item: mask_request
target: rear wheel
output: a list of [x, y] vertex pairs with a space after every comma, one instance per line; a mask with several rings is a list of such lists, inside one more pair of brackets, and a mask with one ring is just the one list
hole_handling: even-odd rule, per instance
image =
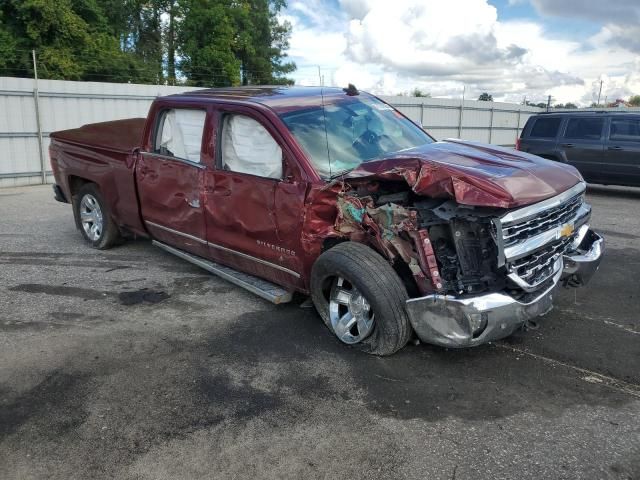
[[86, 241], [93, 247], [99, 249], [107, 249], [112, 247], [120, 238], [120, 233], [118, 228], [109, 213], [108, 207], [101, 193], [95, 184], [90, 183], [83, 185], [74, 197], [74, 206], [77, 222], [81, 232]]
[[344, 242], [322, 254], [313, 266], [311, 278], [311, 288], [312, 298], [318, 312], [329, 329], [342, 342], [374, 355], [390, 355], [405, 346], [411, 336], [411, 329], [405, 309], [405, 303], [408, 297], [406, 290], [397, 274], [385, 259], [372, 249], [362, 244], [351, 242]]

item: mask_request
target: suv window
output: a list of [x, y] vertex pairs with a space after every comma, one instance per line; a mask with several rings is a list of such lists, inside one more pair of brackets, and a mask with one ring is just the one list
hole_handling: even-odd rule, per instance
[[206, 111], [194, 109], [172, 109], [162, 112], [160, 119], [155, 141], [154, 152], [163, 155], [170, 156], [196, 163], [200, 163], [202, 138], [206, 115]]
[[640, 119], [630, 119], [612, 118], [611, 123], [610, 140], [617, 141], [625, 141], [640, 142]]
[[281, 179], [283, 174], [283, 156], [281, 148], [265, 127], [251, 117], [237, 114], [224, 115], [221, 146], [222, 160], [222, 168], [229, 171], [249, 174], [268, 178]]
[[573, 118], [569, 120], [564, 137], [573, 139], [594, 140], [600, 140], [604, 124], [605, 118]]
[[529, 136], [535, 138], [556, 138], [558, 130], [561, 122], [561, 118], [557, 117], [552, 117], [550, 118], [537, 118], [530, 132]]

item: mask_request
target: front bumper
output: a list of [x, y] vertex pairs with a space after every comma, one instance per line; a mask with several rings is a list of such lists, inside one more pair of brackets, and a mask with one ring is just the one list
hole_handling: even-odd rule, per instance
[[585, 234], [572, 254], [563, 256], [563, 272], [561, 278], [565, 286], [572, 287], [577, 287], [587, 284], [593, 275], [598, 269], [602, 255], [604, 251], [604, 239], [592, 230], [588, 229]]
[[471, 297], [460, 297], [436, 294], [408, 300], [406, 304], [406, 309], [413, 328], [419, 338], [424, 342], [451, 348], [469, 347], [482, 344], [509, 336], [531, 319], [545, 314], [552, 309], [553, 292], [562, 279], [565, 286], [580, 286], [586, 284], [598, 268], [604, 248], [604, 239], [588, 228], [575, 249], [563, 257], [563, 267], [538, 291], [516, 299], [506, 293], [493, 293]]

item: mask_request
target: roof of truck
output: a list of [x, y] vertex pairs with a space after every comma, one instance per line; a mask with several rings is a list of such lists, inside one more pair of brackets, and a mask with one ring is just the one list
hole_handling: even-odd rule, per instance
[[[344, 89], [338, 87], [296, 86], [244, 86], [242, 87], [231, 87], [204, 89], [186, 92], [170, 96], [169, 98], [183, 97], [192, 98], [208, 98], [214, 100], [225, 100], [251, 102], [263, 104], [279, 113], [307, 107], [321, 106], [324, 100], [324, 104], [332, 102], [339, 98], [348, 97], [349, 93]], [[360, 96], [361, 92], [354, 91]]]

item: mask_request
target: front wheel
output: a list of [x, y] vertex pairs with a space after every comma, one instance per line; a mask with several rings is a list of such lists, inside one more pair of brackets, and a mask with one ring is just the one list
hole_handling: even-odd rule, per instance
[[412, 332], [405, 309], [405, 303], [408, 297], [406, 290], [397, 274], [384, 258], [367, 246], [353, 242], [344, 242], [323, 253], [314, 264], [311, 275], [311, 292], [313, 301], [317, 310], [330, 331], [336, 335], [338, 339], [368, 353], [381, 356], [393, 354], [406, 345]]

